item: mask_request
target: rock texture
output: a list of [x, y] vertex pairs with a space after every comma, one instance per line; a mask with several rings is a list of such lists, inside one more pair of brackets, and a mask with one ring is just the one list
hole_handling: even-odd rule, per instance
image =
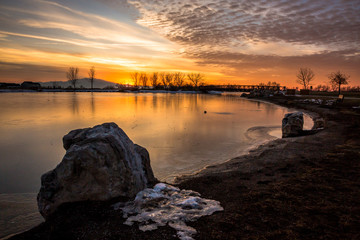
[[286, 114], [282, 121], [282, 137], [284, 138], [289, 137], [293, 137], [302, 135], [303, 131], [303, 126], [304, 122], [303, 113], [301, 112], [297, 112], [293, 113], [290, 113]]
[[325, 120], [322, 118], [316, 118], [318, 119], [314, 119], [314, 124], [313, 128], [314, 130], [318, 129], [322, 129], [325, 128]]
[[116, 197], [127, 197], [131, 198], [135, 197], [137, 193], [145, 188], [150, 187], [157, 181], [154, 176], [150, 164], [149, 154], [146, 149], [133, 143], [124, 132], [114, 123], [107, 123], [91, 128], [74, 130], [63, 137], [63, 143], [66, 153], [62, 161], [55, 169], [44, 174], [41, 178], [41, 188], [37, 198], [39, 210], [43, 217], [46, 218], [54, 212], [59, 205], [66, 202], [86, 201], [87, 200], [98, 201], [109, 200]]

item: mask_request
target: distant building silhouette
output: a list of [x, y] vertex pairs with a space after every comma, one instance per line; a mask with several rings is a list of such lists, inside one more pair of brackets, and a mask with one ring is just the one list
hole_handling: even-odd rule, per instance
[[26, 81], [21, 84], [21, 88], [26, 89], [30, 89], [37, 90], [41, 89], [41, 87], [40, 83], [30, 82], [31, 81]]

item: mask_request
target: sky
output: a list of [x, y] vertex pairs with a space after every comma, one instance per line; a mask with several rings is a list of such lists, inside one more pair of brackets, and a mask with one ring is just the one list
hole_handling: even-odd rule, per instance
[[79, 67], [81, 77], [87, 77], [87, 72], [92, 65], [96, 68], [96, 77], [118, 83], [131, 83], [130, 73], [135, 71], [154, 72], [199, 72], [204, 74], [208, 84], [257, 84], [261, 82], [275, 81], [285, 86], [299, 86], [296, 82], [296, 74], [301, 67], [309, 67], [315, 72], [315, 79], [311, 85], [327, 84], [329, 73], [340, 70], [350, 76], [350, 85], [360, 85], [360, 0], [271, 0], [152, 0], [0, 0], [0, 82], [47, 81], [66, 81], [66, 70], [71, 66]]

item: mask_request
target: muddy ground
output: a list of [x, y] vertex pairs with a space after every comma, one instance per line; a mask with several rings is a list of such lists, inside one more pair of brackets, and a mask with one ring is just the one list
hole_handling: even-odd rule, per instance
[[[313, 135], [294, 138], [279, 139], [262, 146], [248, 154], [219, 165], [209, 167], [195, 176], [182, 178], [178, 184], [179, 188], [197, 190], [203, 197], [218, 200], [224, 208], [224, 212], [218, 212], [189, 224], [197, 230], [196, 239], [360, 239], [360, 115], [351, 106], [338, 104], [332, 107], [300, 103], [294, 98], [279, 97], [266, 100], [288, 107], [303, 109], [316, 113], [325, 118], [327, 128]], [[110, 207], [111, 203], [95, 202], [85, 202], [63, 205], [50, 220], [24, 233], [15, 236], [10, 239], [156, 239], [177, 239], [175, 231], [168, 226], [149, 232], [141, 232], [136, 226], [130, 227], [123, 224], [124, 220], [120, 211], [115, 211]]]

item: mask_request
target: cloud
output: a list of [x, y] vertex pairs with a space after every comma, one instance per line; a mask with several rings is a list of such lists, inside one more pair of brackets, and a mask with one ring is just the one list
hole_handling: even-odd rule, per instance
[[[0, 70], [2, 73], [0, 76], [0, 82], [7, 82], [10, 78], [20, 83], [27, 80], [34, 81], [40, 81], [38, 80], [46, 81], [50, 81], [55, 79], [60, 80], [64, 80], [66, 68], [54, 67], [46, 65], [38, 65], [18, 63], [12, 63], [4, 62], [0, 61]], [[16, 75], [16, 79], [14, 79], [14, 75]]]
[[325, 69], [343, 67], [360, 77], [360, 73], [356, 66], [359, 62], [360, 40], [360, 5], [358, 0], [341, 1], [337, 0], [324, 1], [320, 0], [304, 1], [278, 0], [271, 1], [257, 0], [252, 1], [240, 0], [214, 0], [194, 1], [186, 0], [182, 1], [172, 0], [157, 1], [131, 0], [130, 3], [139, 10], [140, 14], [137, 22], [154, 30], [184, 47], [178, 52], [183, 56], [194, 60], [200, 65], [219, 69], [225, 75], [230, 73], [234, 78], [245, 75], [254, 80], [259, 72], [267, 72], [271, 75], [278, 76], [278, 71], [289, 72], [307, 64], [325, 73]]
[[287, 56], [265, 55], [253, 55], [240, 53], [228, 52], [205, 52], [193, 54], [188, 52], [187, 55], [195, 59], [198, 59], [198, 63], [203, 64], [212, 64], [229, 66], [243, 68], [257, 68], [262, 65], [265, 68], [273, 68], [280, 66], [291, 68], [300, 66], [306, 63], [315, 67], [318, 67], [325, 64], [331, 68], [336, 69], [339, 63], [347, 62], [349, 67], [354, 67], [360, 64], [360, 51], [357, 55], [353, 53], [357, 51], [351, 48], [350, 50], [340, 51], [324, 52], [310, 55], [296, 56]]
[[354, 49], [340, 51], [326, 51], [319, 53], [309, 55], [295, 56], [257, 55], [221, 51], [217, 52], [212, 51], [197, 53], [189, 52], [185, 55], [195, 60], [198, 65], [210, 67], [213, 69], [218, 69], [225, 77], [223, 78], [224, 82], [236, 79], [235, 83], [240, 84], [243, 82], [257, 84], [258, 82], [277, 81], [285, 85], [291, 86], [295, 84], [295, 74], [300, 67], [311, 67], [316, 73], [315, 84], [327, 83], [327, 77], [329, 73], [338, 70], [344, 71], [351, 76], [354, 84], [359, 84], [357, 79], [360, 75], [360, 70], [358, 67], [360, 64], [360, 52]]
[[[70, 42], [81, 40], [95, 40], [103, 45], [108, 44], [127, 44], [153, 47], [160, 45], [164, 45], [165, 41], [160, 38], [154, 33], [143, 27], [121, 21], [111, 19], [100, 15], [74, 9], [70, 7], [55, 2], [41, 1], [39, 0], [34, 3], [38, 3], [39, 9], [32, 8], [31, 10], [4, 6], [0, 7], [3, 12], [12, 13], [17, 17], [7, 20], [8, 28], [8, 32], [13, 32], [13, 34], [19, 34], [13, 29], [21, 31], [21, 34], [32, 33], [31, 35], [37, 35], [41, 37], [47, 35], [46, 37], [59, 40], [64, 39], [64, 42], [69, 42], [69, 39], [65, 39], [66, 37], [74, 39]], [[61, 30], [59, 35], [54, 30]], [[54, 36], [48, 37], [49, 34]], [[6, 28], [2, 25], [2, 29]]]
[[128, 68], [147, 71], [209, 71], [214, 77], [222, 76], [228, 79], [227, 74], [234, 79], [244, 74], [254, 79], [261, 73], [270, 73], [275, 76], [280, 74], [271, 72], [280, 68], [287, 72], [286, 63], [291, 69], [294, 64], [302, 65], [308, 62], [325, 69], [327, 64], [334, 67], [334, 61], [340, 66], [351, 67], [350, 60], [358, 64], [360, 24], [360, 5], [358, 0], [301, 1], [281, 0], [256, 0], [252, 1], [240, 0], [165, 0], [161, 1], [133, 0], [80, 0], [76, 1], [60, 0], [17, 0], [3, 0], [0, 6], [0, 61], [39, 65], [45, 61], [51, 66], [71, 64], [79, 62], [79, 66], [88, 64], [92, 61], [110, 68]]
[[158, 30], [172, 40], [186, 44], [194, 44], [198, 45], [205, 44], [228, 44], [238, 46], [245, 42], [249, 39], [262, 42], [277, 41], [282, 41], [300, 44], [330, 45], [339, 47], [344, 45], [353, 46], [359, 41], [360, 27], [360, 19], [359, 15], [360, 5], [357, 0], [351, 1], [289, 1], [278, 0], [272, 1], [240, 1], [236, 0], [218, 1], [209, 0], [205, 1], [183, 1], [169, 0], [152, 2], [143, 0], [130, 1], [141, 13], [140, 23]]
[[16, 1], [4, 0], [0, 6], [0, 33], [1, 51], [0, 61], [38, 65], [45, 62], [50, 66], [61, 66], [73, 64], [81, 67], [91, 63], [106, 66], [110, 69], [119, 69], [128, 68], [139, 69], [151, 66], [160, 66], [174, 58], [174, 44], [170, 41], [151, 30], [134, 22], [133, 18], [137, 15], [138, 11], [124, 0], [119, 1], [103, 0], [88, 0], [70, 1], [60, 0], [50, 1], [38, 0], [30, 1], [22, 0]]

